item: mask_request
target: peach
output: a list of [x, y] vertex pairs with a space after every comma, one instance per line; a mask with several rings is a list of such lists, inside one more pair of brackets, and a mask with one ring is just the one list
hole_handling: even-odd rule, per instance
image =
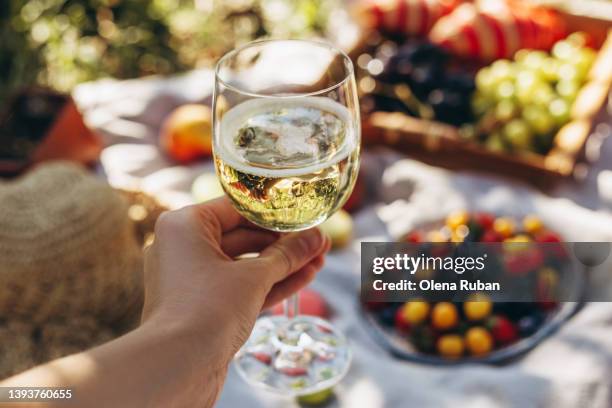
[[195, 104], [186, 104], [175, 109], [165, 120], [161, 128], [159, 141], [161, 147], [171, 158], [182, 163], [188, 163], [203, 157], [210, 157], [212, 154], [212, 116], [211, 109], [205, 105]]

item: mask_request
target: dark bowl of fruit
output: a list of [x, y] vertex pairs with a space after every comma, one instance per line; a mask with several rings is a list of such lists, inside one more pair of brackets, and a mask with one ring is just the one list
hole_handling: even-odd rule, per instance
[[[538, 217], [530, 215], [520, 220], [511, 217], [497, 216], [487, 213], [470, 213], [461, 211], [450, 214], [444, 221], [427, 224], [413, 230], [401, 238], [401, 242], [429, 245], [436, 243], [451, 245], [471, 243], [514, 251], [500, 269], [508, 282], [515, 282], [520, 290], [533, 291], [533, 295], [520, 299], [483, 292], [474, 292], [459, 301], [451, 296], [447, 299], [422, 297], [417, 293], [406, 301], [365, 301], [363, 295], [360, 306], [376, 340], [394, 356], [411, 361], [440, 365], [472, 363], [502, 364], [518, 358], [536, 346], [554, 332], [578, 310], [582, 302], [586, 284], [586, 275], [583, 267], [569, 256], [559, 235], [544, 226]], [[426, 276], [415, 279], [431, 279], [438, 271], [428, 270]], [[518, 247], [524, 248], [519, 258], [515, 255]]]

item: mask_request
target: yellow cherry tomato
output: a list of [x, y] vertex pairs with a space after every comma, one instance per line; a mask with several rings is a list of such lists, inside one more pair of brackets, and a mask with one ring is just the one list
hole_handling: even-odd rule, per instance
[[514, 236], [515, 237], [505, 239], [504, 242], [508, 242], [523, 243], [531, 242], [532, 240], [528, 235], [522, 234], [521, 234]]
[[448, 334], [440, 336], [437, 342], [437, 350], [440, 355], [447, 358], [457, 358], [463, 355], [464, 349], [464, 342], [461, 336], [456, 334]]
[[538, 272], [538, 279], [541, 286], [552, 289], [558, 285], [559, 278], [558, 273], [554, 268], [548, 267], [542, 267]]
[[434, 230], [435, 231], [431, 231], [427, 234], [427, 238], [428, 242], [438, 243], [441, 242], [446, 242], [448, 241], [448, 237], [440, 231]]
[[469, 228], [465, 225], [464, 224], [457, 226], [451, 233], [451, 242], [463, 242], [468, 235], [469, 233]]
[[454, 233], [452, 233], [450, 238], [450, 242], [456, 243], [460, 243], [464, 241], [464, 237], [462, 237]]
[[490, 333], [485, 329], [481, 327], [472, 327], [466, 332], [465, 336], [465, 340], [466, 346], [469, 351], [472, 355], [483, 355], [488, 353], [492, 350], [493, 346], [493, 339]]
[[427, 302], [423, 301], [410, 301], [406, 302], [402, 308], [402, 312], [404, 319], [412, 324], [419, 324], [426, 320], [429, 316], [430, 306]]
[[433, 307], [431, 317], [432, 322], [432, 326], [436, 329], [443, 330], [451, 329], [457, 325], [459, 316], [455, 305], [449, 302], [439, 302]]
[[554, 301], [557, 296], [557, 290], [559, 277], [557, 272], [553, 268], [549, 267], [543, 267], [538, 271], [537, 278], [538, 279], [537, 286], [537, 292], [539, 300], [544, 301]]
[[492, 303], [489, 298], [489, 297], [483, 294], [477, 294], [463, 304], [463, 309], [466, 316], [468, 320], [475, 321], [483, 320], [485, 318], [489, 316], [492, 310]]
[[469, 215], [467, 211], [462, 210], [453, 212], [447, 216], [446, 220], [446, 224], [451, 230], [455, 230], [457, 228], [462, 225], [466, 225], [469, 220]]
[[539, 217], [538, 217], [534, 215], [527, 215], [523, 220], [523, 227], [526, 232], [530, 234], [535, 234], [542, 230], [543, 228], [543, 224]]
[[501, 235], [502, 237], [507, 238], [513, 234], [515, 229], [514, 222], [512, 219], [505, 217], [500, 217], [495, 220], [493, 226], [494, 231]]

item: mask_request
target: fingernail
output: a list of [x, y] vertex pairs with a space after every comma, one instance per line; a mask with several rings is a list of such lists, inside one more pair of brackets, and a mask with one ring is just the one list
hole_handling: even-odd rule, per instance
[[330, 249], [329, 248], [331, 245], [331, 238], [329, 234], [328, 233], [321, 230], [321, 233], [323, 237], [323, 246], [324, 246], [326, 251]]
[[333, 243], [331, 237], [327, 234], [325, 235], [326, 243], [326, 251], [329, 251], [332, 247]]

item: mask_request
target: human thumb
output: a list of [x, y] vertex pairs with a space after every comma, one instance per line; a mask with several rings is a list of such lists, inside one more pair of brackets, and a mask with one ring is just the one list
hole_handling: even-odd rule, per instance
[[304, 231], [288, 234], [282, 237], [262, 251], [258, 259], [261, 266], [266, 269], [266, 273], [272, 280], [271, 284], [281, 281], [304, 266], [321, 253], [325, 245], [325, 239], [321, 231], [317, 227]]

